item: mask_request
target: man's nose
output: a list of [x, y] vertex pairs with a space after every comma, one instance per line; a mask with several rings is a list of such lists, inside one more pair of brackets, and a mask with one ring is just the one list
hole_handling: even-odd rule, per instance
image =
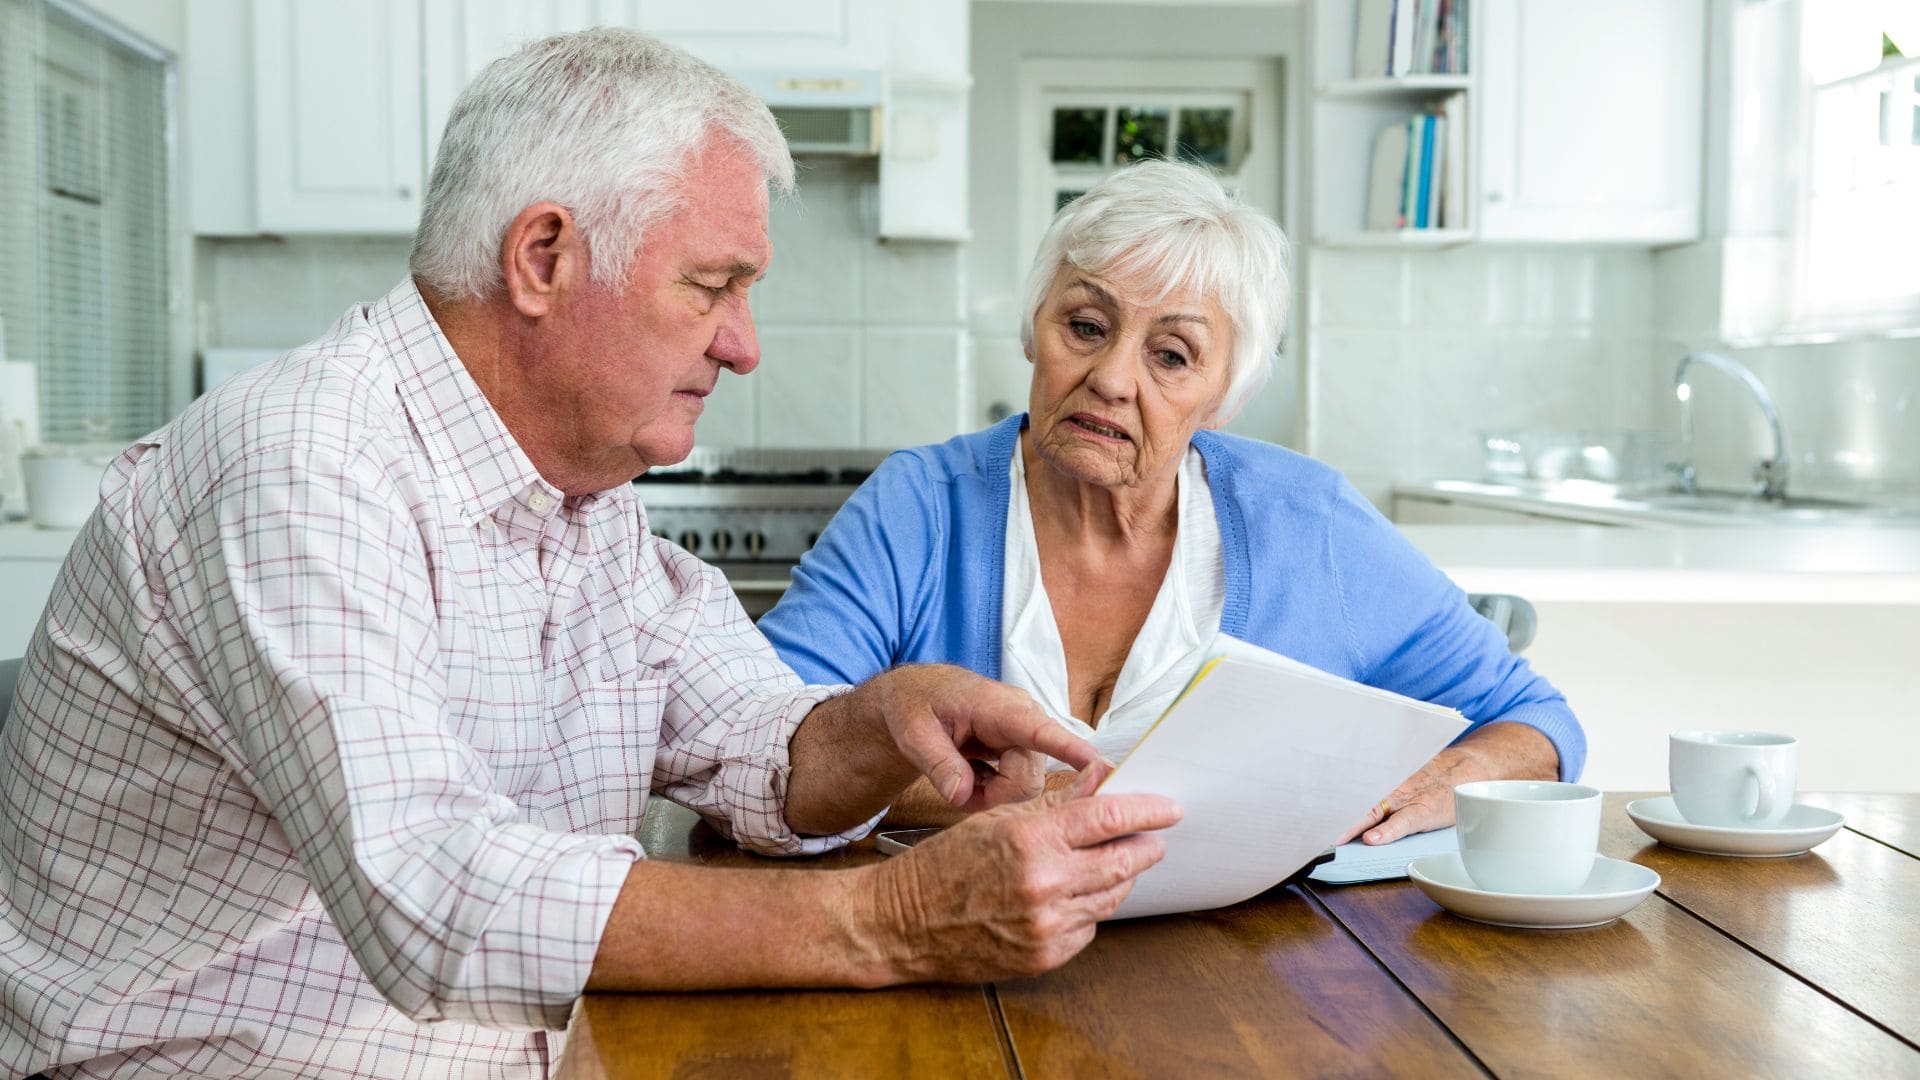
[[709, 357], [738, 374], [745, 375], [758, 366], [760, 358], [756, 331], [747, 299], [742, 296], [735, 304], [729, 305], [729, 314], [717, 330], [707, 352]]

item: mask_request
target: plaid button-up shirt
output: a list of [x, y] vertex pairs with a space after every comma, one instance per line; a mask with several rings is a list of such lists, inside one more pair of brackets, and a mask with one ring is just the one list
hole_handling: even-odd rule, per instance
[[539, 1074], [584, 982], [617, 892], [640, 849], [633, 838], [651, 790], [695, 808], [754, 850], [815, 852], [848, 839], [795, 837], [782, 815], [792, 730], [832, 689], [804, 687], [754, 629], [719, 573], [652, 534], [630, 488], [569, 498], [542, 480], [457, 358], [410, 281], [376, 304], [351, 310], [325, 337], [218, 389], [120, 457], [60, 575], [0, 739], [0, 1073], [240, 1075], [415, 1076]]

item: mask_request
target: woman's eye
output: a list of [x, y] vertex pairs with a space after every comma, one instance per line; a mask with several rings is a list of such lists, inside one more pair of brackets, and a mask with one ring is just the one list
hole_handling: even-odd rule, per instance
[[1188, 361], [1184, 354], [1170, 350], [1164, 350], [1158, 353], [1158, 357], [1163, 366], [1169, 368], [1181, 368], [1187, 366]]
[[1070, 321], [1069, 325], [1075, 335], [1083, 339], [1091, 340], [1100, 336], [1101, 330], [1098, 324], [1088, 320], [1075, 319]]

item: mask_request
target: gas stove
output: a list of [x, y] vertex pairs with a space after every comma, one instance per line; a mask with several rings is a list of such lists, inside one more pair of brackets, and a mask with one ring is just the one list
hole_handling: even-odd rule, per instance
[[812, 545], [835, 512], [888, 453], [882, 450], [793, 450], [696, 448], [684, 463], [650, 470], [632, 483], [652, 530], [725, 572], [751, 613], [758, 616], [785, 586], [789, 570]]

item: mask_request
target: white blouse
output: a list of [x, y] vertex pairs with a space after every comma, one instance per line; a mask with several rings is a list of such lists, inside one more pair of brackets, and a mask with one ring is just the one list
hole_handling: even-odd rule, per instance
[[1155, 600], [1120, 672], [1106, 713], [1091, 724], [1072, 715], [1064, 647], [1042, 577], [1031, 507], [1025, 482], [1023, 454], [1018, 446], [1010, 457], [1011, 491], [1005, 543], [1005, 570], [1002, 603], [1002, 681], [1027, 691], [1066, 728], [1087, 739], [1109, 760], [1119, 762], [1181, 692], [1218, 630], [1224, 604], [1223, 547], [1200, 452], [1189, 446], [1176, 481], [1177, 530], [1172, 558]]

